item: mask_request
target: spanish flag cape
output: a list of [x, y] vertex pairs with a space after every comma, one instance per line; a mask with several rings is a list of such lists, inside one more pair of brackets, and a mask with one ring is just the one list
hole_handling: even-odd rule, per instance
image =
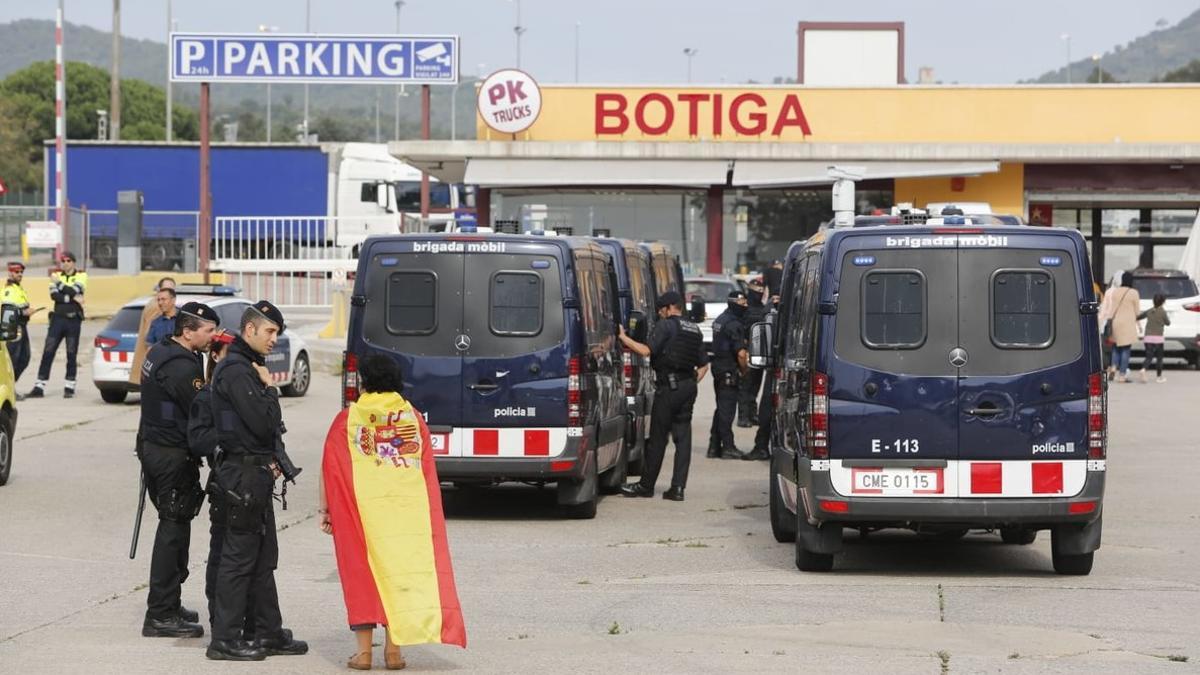
[[334, 419], [324, 444], [323, 479], [331, 518], [336, 558], [350, 625], [371, 624], [387, 625], [396, 645], [443, 643], [466, 647], [466, 637], [448, 549], [440, 491], [429, 434], [421, 414], [397, 393], [366, 393]]

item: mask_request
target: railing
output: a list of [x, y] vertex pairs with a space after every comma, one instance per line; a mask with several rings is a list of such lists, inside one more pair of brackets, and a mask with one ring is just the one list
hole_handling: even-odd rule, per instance
[[300, 259], [304, 260], [341, 259], [351, 257], [354, 248], [372, 234], [398, 233], [400, 229], [396, 215], [382, 216], [351, 216], [339, 217], [317, 216], [254, 216], [220, 217], [215, 219], [212, 236], [214, 260], [247, 259]]
[[218, 269], [225, 274], [225, 284], [239, 288], [244, 296], [256, 299], [266, 299], [281, 307], [327, 307], [331, 305], [333, 291], [352, 277], [357, 267], [357, 259], [345, 259], [261, 260], [230, 260], [214, 261], [213, 268]]
[[[193, 271], [198, 270], [198, 255], [199, 213], [194, 211], [144, 210], [142, 214], [143, 224], [142, 251], [142, 266], [147, 269]], [[100, 268], [117, 268], [117, 248], [118, 210], [87, 210], [92, 266]]]
[[[26, 221], [54, 221], [57, 216], [57, 209], [50, 207], [33, 205], [25, 206], [0, 205], [0, 255], [8, 257], [18, 257], [22, 255], [21, 236], [24, 232]], [[63, 235], [63, 247], [71, 250], [84, 261], [89, 260], [89, 215], [86, 209], [69, 208], [67, 222]], [[47, 258], [44, 250], [36, 250], [35, 256], [52, 262], [53, 254]]]

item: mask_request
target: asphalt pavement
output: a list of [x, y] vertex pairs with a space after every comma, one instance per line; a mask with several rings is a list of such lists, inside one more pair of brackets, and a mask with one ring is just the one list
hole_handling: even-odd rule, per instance
[[[792, 546], [774, 542], [767, 522], [766, 463], [708, 460], [702, 455], [713, 408], [707, 379], [694, 420], [695, 454], [686, 502], [604, 497], [595, 521], [559, 520], [552, 490], [521, 486], [445, 494], [450, 543], [468, 634], [468, 649], [425, 645], [405, 649], [410, 670], [476, 672], [608, 672], [1179, 673], [1200, 671], [1200, 591], [1196, 561], [1200, 555], [1199, 462], [1193, 424], [1200, 373], [1172, 368], [1164, 384], [1114, 384], [1110, 396], [1110, 436], [1104, 542], [1090, 577], [1053, 575], [1046, 532], [1030, 547], [1002, 545], [997, 534], [973, 533], [957, 542], [928, 542], [904, 531], [874, 533], [863, 541], [851, 531], [833, 574], [801, 573], [794, 568]], [[311, 644], [310, 654], [245, 665], [206, 661], [203, 640], [148, 639], [140, 636], [155, 518], [151, 508], [143, 524], [137, 560], [127, 558], [136, 501], [138, 468], [131, 449], [139, 415], [135, 396], [125, 405], [105, 405], [90, 383], [91, 338], [98, 326], [89, 322], [81, 352], [80, 397], [61, 399], [62, 357], [57, 363], [47, 399], [20, 402], [12, 477], [0, 491], [0, 673], [64, 673], [339, 672], [353, 651], [330, 539], [318, 531], [315, 513], [320, 444], [339, 404], [338, 380], [318, 370], [307, 398], [283, 400], [289, 450], [305, 471], [279, 518], [281, 555], [277, 578], [286, 626]], [[184, 586], [184, 603], [204, 614], [203, 560], [207, 550], [207, 511], [193, 525], [191, 577]], [[753, 430], [738, 430], [739, 443], [748, 448]], [[22, 392], [33, 382], [32, 370], [22, 377]]]

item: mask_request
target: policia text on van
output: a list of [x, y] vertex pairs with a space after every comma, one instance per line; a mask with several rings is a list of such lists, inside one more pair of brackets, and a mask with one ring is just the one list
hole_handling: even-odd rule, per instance
[[370, 354], [383, 353], [402, 365], [405, 397], [427, 415], [440, 479], [462, 486], [514, 481], [557, 485], [558, 502], [572, 517], [593, 518], [599, 491], [616, 492], [627, 474], [630, 442], [624, 355], [615, 333], [622, 310], [611, 250], [590, 239], [496, 234], [431, 234], [373, 238], [364, 243], [353, 295], [345, 364], [345, 399], [357, 397], [356, 362]]
[[771, 445], [770, 512], [773, 531], [778, 541], [795, 541], [797, 566], [806, 570], [830, 570], [844, 528], [903, 527], [955, 537], [972, 528], [998, 529], [1005, 543], [1029, 544], [1040, 530], [1051, 530], [1054, 569], [1063, 574], [1087, 574], [1100, 544], [1106, 449], [1106, 399], [1094, 294], [1084, 241], [1077, 231], [978, 223], [979, 219], [937, 218], [919, 226], [866, 224], [827, 230], [788, 250], [777, 325], [757, 324], [752, 330], [752, 364], [774, 368], [779, 399]]

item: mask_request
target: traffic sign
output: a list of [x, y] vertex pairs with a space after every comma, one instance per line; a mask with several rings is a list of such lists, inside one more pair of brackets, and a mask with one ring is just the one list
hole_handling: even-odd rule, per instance
[[459, 36], [326, 35], [180, 33], [172, 32], [170, 36], [171, 82], [254, 82], [333, 83], [454, 84], [458, 82]]
[[513, 134], [526, 130], [535, 122], [541, 111], [541, 92], [535, 80], [525, 72], [514, 69], [504, 69], [494, 73], [485, 80], [478, 92], [478, 109], [481, 117], [490, 128], [500, 133]]

